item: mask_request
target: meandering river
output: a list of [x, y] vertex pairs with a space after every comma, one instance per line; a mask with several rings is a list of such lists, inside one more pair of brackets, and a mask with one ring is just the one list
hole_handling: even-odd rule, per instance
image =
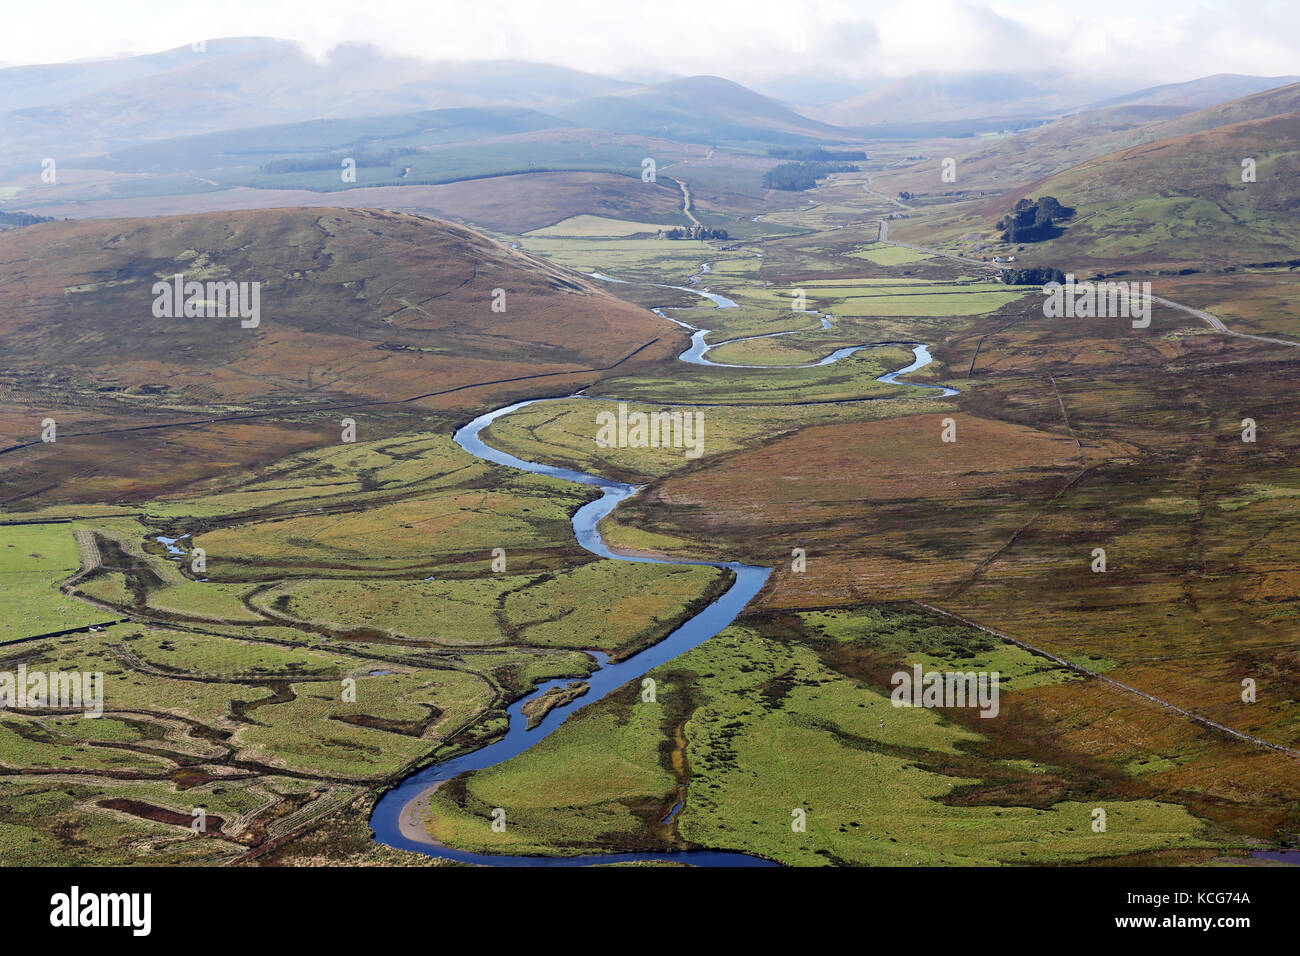
[[[640, 563], [723, 567], [735, 573], [734, 583], [723, 595], [656, 644], [615, 664], [602, 651], [589, 651], [598, 667], [586, 680], [590, 689], [583, 697], [552, 709], [536, 727], [528, 729], [523, 706], [554, 688], [566, 686], [573, 677], [548, 681], [508, 708], [509, 728], [501, 740], [418, 771], [380, 797], [370, 821], [378, 843], [460, 862], [500, 866], [583, 866], [601, 863], [668, 860], [703, 866], [776, 866], [772, 861], [738, 852], [708, 851], [607, 853], [557, 857], [474, 853], [445, 847], [433, 841], [422, 822], [430, 797], [443, 782], [467, 771], [489, 768], [525, 752], [559, 728], [573, 712], [708, 640], [730, 624], [761, 589], [773, 569], [732, 562], [708, 562], [625, 555], [611, 551], [599, 534], [598, 525], [619, 503], [639, 491], [640, 487], [595, 475], [523, 460], [485, 444], [480, 434], [496, 419], [531, 405], [561, 399], [541, 399], [518, 402], [481, 415], [454, 433], [454, 441], [469, 453], [496, 464], [599, 488], [601, 497], [582, 506], [571, 519], [575, 537], [583, 548], [603, 558]], [[799, 368], [828, 365], [864, 348], [903, 344], [913, 347], [914, 363], [880, 377], [880, 381], [895, 382], [897, 377], [919, 369], [933, 361], [925, 345], [914, 343], [874, 343], [838, 349], [822, 360]], [[716, 365], [705, 358], [707, 329], [695, 329], [691, 348], [679, 358], [693, 364]], [[735, 308], [737, 303], [725, 297], [694, 288], [663, 286], [697, 294], [720, 308]], [[957, 391], [943, 386], [915, 385], [951, 395]], [[615, 282], [625, 281], [594, 273], [594, 278]], [[774, 366], [720, 366], [736, 368], [770, 368]], [[692, 281], [709, 272], [707, 263]], [[822, 317], [823, 328], [830, 328], [830, 318]], [[688, 327], [656, 310], [663, 317]]]

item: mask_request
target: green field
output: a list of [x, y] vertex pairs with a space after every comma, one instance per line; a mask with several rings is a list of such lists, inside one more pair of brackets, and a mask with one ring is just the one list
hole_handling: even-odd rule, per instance
[[57, 585], [77, 572], [81, 564], [73, 532], [83, 525], [61, 524], [0, 525], [0, 611], [0, 643], [39, 634], [50, 633], [110, 620], [112, 614], [60, 593]]
[[[838, 672], [826, 663], [836, 657], [818, 638], [865, 647], [898, 661], [971, 668], [1003, 668], [1010, 678], [1002, 706], [1013, 709], [1015, 695], [1067, 675], [1013, 646], [991, 646], [986, 636], [928, 622], [920, 615], [868, 608], [806, 615], [803, 640], [770, 625], [736, 626], [655, 672], [656, 703], [623, 691], [583, 711], [531, 751], [505, 764], [451, 781], [433, 798], [428, 819], [431, 836], [456, 846], [495, 852], [578, 852], [592, 845], [664, 848], [698, 846], [739, 850], [792, 864], [971, 865], [1079, 862], [1167, 848], [1213, 848], [1204, 826], [1181, 807], [1159, 801], [1126, 799], [1060, 800], [1033, 806], [955, 798], [988, 787], [991, 794], [1044, 772], [1024, 762], [983, 757], [981, 736], [932, 710], [892, 707], [887, 691]], [[490, 831], [490, 808], [505, 807], [509, 823], [504, 834]], [[660, 823], [677, 799], [685, 803], [671, 828]], [[1093, 832], [1093, 810], [1106, 810], [1107, 831]], [[806, 812], [806, 833], [792, 830], [793, 810]]]
[[862, 350], [832, 365], [803, 369], [748, 370], [692, 366], [686, 371], [667, 371], [661, 375], [618, 376], [608, 379], [588, 392], [595, 397], [606, 397], [646, 403], [690, 403], [726, 405], [785, 405], [817, 402], [888, 398], [912, 398], [910, 387], [876, 381], [883, 374], [911, 364], [911, 352], [899, 346]]
[[458, 647], [503, 645], [605, 650], [620, 656], [663, 637], [670, 625], [685, 616], [688, 606], [721, 588], [727, 575], [715, 568], [634, 565], [613, 561], [595, 561], [566, 571], [529, 574], [488, 574], [477, 578], [424, 581], [332, 581], [304, 580], [281, 584], [257, 594], [255, 605], [288, 617], [341, 629], [376, 628], [393, 637]]
[[[95, 721], [71, 713], [7, 712], [0, 719], [0, 761], [12, 782], [0, 818], [23, 825], [4, 828], [3, 848], [31, 862], [224, 862], [274, 836], [331, 816], [371, 787], [435, 753], [474, 748], [503, 732], [502, 707], [546, 679], [584, 677], [595, 664], [585, 649], [602, 649], [617, 657], [656, 641], [728, 586], [732, 575], [722, 569], [593, 560], [573, 544], [569, 515], [592, 494], [571, 484], [497, 468], [472, 459], [442, 435], [421, 434], [293, 455], [253, 474], [226, 473], [185, 496], [142, 502], [137, 512], [69, 507], [70, 522], [4, 525], [8, 640], [129, 615], [132, 622], [27, 644], [1, 668], [102, 673], [104, 715]], [[203, 838], [189, 831], [190, 810], [204, 805], [219, 830]], [[206, 580], [189, 567], [198, 547], [206, 551]], [[154, 540], [159, 534], [179, 539], [180, 559]], [[505, 548], [507, 571], [492, 571], [493, 548]], [[57, 590], [63, 582], [78, 595], [110, 606], [104, 609]]]

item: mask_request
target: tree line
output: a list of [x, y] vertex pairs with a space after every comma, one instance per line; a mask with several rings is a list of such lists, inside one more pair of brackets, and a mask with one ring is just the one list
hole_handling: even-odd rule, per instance
[[701, 240], [725, 240], [729, 238], [727, 230], [720, 228], [710, 227], [699, 225], [693, 225], [688, 227], [677, 226], [660, 232], [661, 237], [672, 240], [688, 239]]
[[18, 227], [30, 226], [37, 223], [53, 221], [53, 217], [48, 217], [19, 211], [9, 212], [0, 211], [0, 225]]
[[1001, 275], [1002, 283], [1010, 285], [1044, 285], [1050, 282], [1056, 282], [1064, 284], [1065, 275], [1060, 269], [1049, 267], [1035, 267], [1029, 268], [1003, 270]]
[[809, 189], [815, 186], [817, 181], [833, 173], [859, 171], [859, 167], [851, 164], [820, 162], [795, 162], [777, 165], [764, 174], [762, 184], [764, 188], [797, 191]]
[[338, 170], [345, 159], [350, 158], [354, 160], [357, 167], [385, 167], [393, 165], [395, 159], [422, 151], [415, 147], [402, 147], [390, 149], [380, 153], [353, 152], [349, 153], [335, 153], [314, 157], [302, 157], [272, 160], [262, 166], [262, 171], [267, 174], [275, 174], [318, 171], [323, 170]]

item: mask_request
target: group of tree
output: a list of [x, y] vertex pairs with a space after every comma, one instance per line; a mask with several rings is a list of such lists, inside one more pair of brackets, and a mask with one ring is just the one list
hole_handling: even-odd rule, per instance
[[1044, 285], [1050, 282], [1065, 283], [1065, 274], [1059, 269], [1048, 267], [1034, 267], [1029, 268], [1003, 270], [1001, 275], [1002, 283], [1010, 285]]
[[399, 147], [376, 153], [359, 152], [347, 153], [332, 153], [319, 156], [290, 158], [271, 160], [261, 168], [265, 174], [277, 174], [340, 169], [343, 159], [352, 158], [358, 168], [393, 166], [398, 158], [421, 152], [417, 147]]
[[763, 188], [797, 191], [813, 188], [819, 180], [833, 173], [860, 171], [857, 165], [825, 162], [794, 162], [777, 165], [765, 173], [762, 182]]
[[0, 226], [9, 227], [22, 227], [32, 225], [37, 223], [53, 221], [53, 217], [48, 217], [19, 211], [7, 212], [0, 211]]
[[688, 227], [677, 226], [666, 230], [661, 230], [660, 235], [664, 238], [673, 240], [684, 239], [707, 240], [728, 240], [728, 232], [724, 229], [704, 226], [696, 224]]
[[842, 150], [834, 151], [819, 147], [809, 148], [772, 148], [767, 151], [768, 157], [807, 162], [846, 162], [866, 160], [868, 157], [866, 152], [861, 150]]
[[1036, 200], [1026, 197], [1018, 200], [1010, 213], [1000, 219], [995, 226], [1001, 231], [1001, 240], [1014, 243], [1035, 242], [1052, 238], [1062, 232], [1056, 223], [1073, 218], [1076, 209], [1064, 206], [1055, 197], [1045, 196]]

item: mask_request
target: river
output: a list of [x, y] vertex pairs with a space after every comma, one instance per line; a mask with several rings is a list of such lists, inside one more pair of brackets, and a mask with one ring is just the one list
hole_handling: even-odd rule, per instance
[[[571, 520], [578, 544], [598, 557], [631, 562], [729, 568], [736, 580], [722, 596], [674, 630], [665, 639], [615, 664], [602, 651], [589, 651], [598, 666], [586, 680], [590, 688], [585, 695], [551, 710], [537, 726], [528, 730], [523, 706], [554, 688], [566, 686], [573, 676], [546, 682], [508, 708], [508, 730], [501, 740], [418, 771], [380, 797], [369, 821], [380, 843], [434, 857], [466, 863], [500, 866], [580, 866], [623, 862], [667, 860], [701, 866], [777, 866], [771, 861], [735, 851], [650, 851], [545, 857], [533, 855], [481, 854], [444, 847], [431, 839], [421, 821], [430, 796], [445, 781], [466, 772], [495, 766], [533, 747], [563, 725], [570, 714], [710, 639], [732, 622], [762, 588], [773, 569], [734, 562], [704, 562], [619, 554], [609, 549], [599, 534], [598, 525], [620, 502], [640, 491], [640, 487], [595, 475], [521, 459], [487, 445], [480, 435], [494, 420], [528, 406], [561, 399], [538, 399], [519, 402], [482, 414], [455, 432], [454, 441], [472, 455], [493, 463], [602, 489], [601, 497], [580, 507]], [[880, 376], [881, 381], [894, 382], [898, 376], [914, 371], [933, 361], [926, 346], [914, 343], [877, 343], [839, 349], [815, 365], [827, 365], [863, 348], [907, 344], [914, 348], [914, 361], [908, 367]], [[691, 292], [714, 303], [719, 308], [735, 308], [737, 303], [723, 296], [681, 286], [660, 286]], [[692, 354], [709, 330], [695, 330], [691, 349], [679, 358]], [[714, 365], [705, 358], [706, 345], [695, 354], [695, 364]], [[957, 391], [943, 386], [916, 385], [951, 395]], [[625, 281], [594, 273], [601, 281]], [[707, 263], [692, 280], [708, 272]], [[830, 327], [829, 318], [822, 317], [823, 328]], [[679, 325], [689, 326], [654, 311]]]

